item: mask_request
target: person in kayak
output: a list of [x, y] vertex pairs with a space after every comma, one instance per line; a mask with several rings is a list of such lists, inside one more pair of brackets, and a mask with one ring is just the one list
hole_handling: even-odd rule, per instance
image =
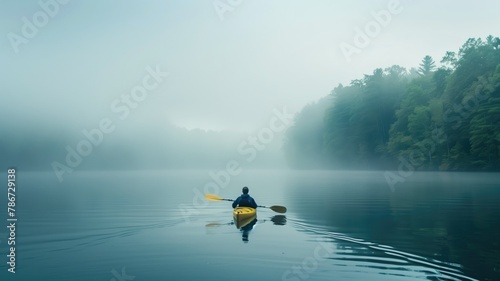
[[242, 192], [243, 194], [240, 196], [232, 203], [232, 207], [235, 208], [238, 206], [241, 207], [248, 207], [257, 208], [257, 204], [253, 198], [248, 194], [249, 190], [247, 186], [243, 187]]

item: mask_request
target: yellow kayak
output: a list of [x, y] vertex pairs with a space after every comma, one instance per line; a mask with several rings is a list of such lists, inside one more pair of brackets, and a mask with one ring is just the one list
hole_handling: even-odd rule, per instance
[[233, 210], [233, 214], [234, 222], [237, 228], [239, 228], [243, 227], [247, 225], [255, 219], [256, 219], [257, 213], [256, 214], [256, 209], [249, 207], [238, 207]]

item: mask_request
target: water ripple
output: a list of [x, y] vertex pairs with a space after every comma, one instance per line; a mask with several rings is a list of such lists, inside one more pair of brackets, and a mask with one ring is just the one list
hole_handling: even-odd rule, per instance
[[331, 260], [334, 266], [343, 267], [342, 272], [351, 272], [371, 274], [380, 274], [390, 276], [398, 276], [412, 279], [441, 280], [478, 280], [462, 274], [462, 266], [457, 264], [449, 263], [434, 259], [413, 254], [398, 250], [389, 245], [383, 245], [346, 235], [346, 234], [328, 231], [318, 226], [311, 225], [302, 220], [292, 219], [288, 220], [300, 231], [314, 234], [321, 242], [333, 242], [337, 244], [337, 248], [333, 255], [327, 259]]

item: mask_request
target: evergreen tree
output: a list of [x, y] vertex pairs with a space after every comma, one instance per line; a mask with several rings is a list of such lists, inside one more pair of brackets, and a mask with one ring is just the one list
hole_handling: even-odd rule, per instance
[[418, 67], [418, 72], [419, 74], [424, 76], [427, 75], [432, 72], [435, 68], [435, 63], [433, 59], [428, 55], [424, 57], [421, 63], [419, 69]]

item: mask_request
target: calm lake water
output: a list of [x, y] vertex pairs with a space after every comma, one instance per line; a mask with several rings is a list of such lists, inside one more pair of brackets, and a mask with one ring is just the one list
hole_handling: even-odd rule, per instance
[[[249, 186], [251, 194], [260, 205], [285, 205], [289, 210], [284, 216], [267, 209], [258, 209], [258, 220], [250, 232], [242, 232], [233, 225], [230, 202], [208, 202], [200, 198], [205, 185], [212, 181], [207, 171], [89, 172], [70, 173], [62, 184], [52, 173], [17, 172], [17, 253], [16, 274], [7, 273], [6, 219], [0, 229], [0, 280], [100, 280], [104, 281], [145, 280], [448, 280], [500, 280], [500, 174], [452, 173], [415, 173], [391, 190], [382, 172], [283, 171], [245, 171], [231, 178], [228, 186], [219, 190], [218, 195], [227, 198], [236, 198], [244, 185]], [[5, 218], [6, 197], [1, 194], [1, 208]], [[243, 241], [243, 235], [248, 235], [248, 242]]]

